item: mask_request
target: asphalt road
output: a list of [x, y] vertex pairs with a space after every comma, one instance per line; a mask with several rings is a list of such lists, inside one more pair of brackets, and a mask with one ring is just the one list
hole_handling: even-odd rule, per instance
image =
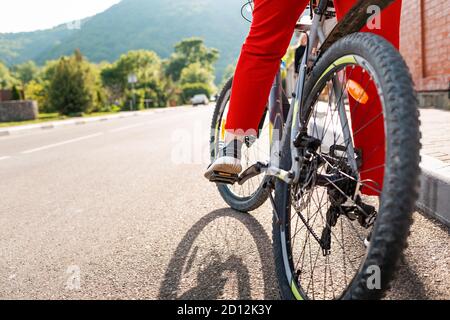
[[[213, 107], [172, 109], [137, 117], [69, 127], [0, 138], [0, 299], [146, 299], [169, 298], [203, 299], [278, 298], [271, 248], [271, 224], [270, 207], [266, 205], [250, 215], [237, 213], [227, 208], [213, 186], [201, 177], [208, 161], [208, 127]], [[450, 299], [450, 236], [447, 228], [416, 213], [408, 248], [403, 259], [401, 270], [387, 298], [422, 299]]]

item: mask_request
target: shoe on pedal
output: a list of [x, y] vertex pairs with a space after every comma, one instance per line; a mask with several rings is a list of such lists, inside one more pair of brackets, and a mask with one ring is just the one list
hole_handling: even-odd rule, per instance
[[209, 166], [204, 176], [210, 181], [220, 183], [234, 184], [239, 179], [239, 174], [242, 170], [241, 160], [241, 153], [242, 143], [238, 140], [233, 140], [220, 150], [218, 156], [214, 162]]

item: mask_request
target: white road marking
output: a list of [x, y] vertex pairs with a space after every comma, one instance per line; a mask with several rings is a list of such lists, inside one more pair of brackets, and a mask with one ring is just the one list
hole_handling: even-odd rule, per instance
[[9, 156], [2, 156], [4, 157], [0, 157], [0, 161], [12, 158]]
[[109, 130], [110, 133], [114, 133], [123, 131], [134, 128], [139, 127], [140, 127], [147, 124], [148, 123], [137, 123], [139, 124], [135, 124], [126, 126], [111, 130]]
[[[141, 127], [143, 126], [152, 124], [163, 121], [172, 120], [175, 118], [181, 117], [182, 116], [186, 116], [183, 114], [174, 114], [176, 115], [172, 115], [162, 118], [154, 119], [144, 122], [130, 125], [122, 127], [116, 128], [118, 129], [114, 129], [107, 131], [110, 133], [115, 133], [125, 131], [129, 129], [131, 129]], [[155, 113], [159, 113], [157, 112], [155, 111]]]
[[88, 139], [96, 137], [103, 135], [102, 131], [101, 133], [98, 133], [81, 137], [69, 140], [63, 141], [58, 143], [52, 144], [37, 148], [21, 152], [23, 154], [28, 154], [53, 148], [65, 145], [72, 143], [77, 142]]

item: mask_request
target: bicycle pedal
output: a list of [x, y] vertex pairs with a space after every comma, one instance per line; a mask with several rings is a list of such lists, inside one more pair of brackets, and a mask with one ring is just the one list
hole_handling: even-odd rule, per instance
[[214, 171], [211, 176], [209, 180], [212, 182], [227, 184], [232, 184], [236, 183], [239, 179], [239, 175], [237, 174], [232, 174], [224, 172]]

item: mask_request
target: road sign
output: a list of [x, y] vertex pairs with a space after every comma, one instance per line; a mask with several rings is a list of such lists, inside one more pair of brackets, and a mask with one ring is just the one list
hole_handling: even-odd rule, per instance
[[133, 84], [138, 82], [137, 75], [135, 74], [131, 74], [129, 75], [128, 76], [128, 83]]

